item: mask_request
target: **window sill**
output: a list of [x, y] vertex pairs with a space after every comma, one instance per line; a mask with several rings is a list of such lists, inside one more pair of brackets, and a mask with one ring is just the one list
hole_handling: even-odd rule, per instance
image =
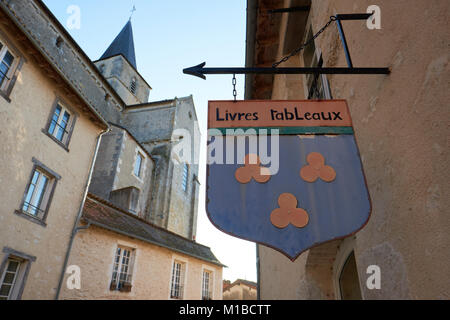
[[11, 103], [11, 99], [10, 99], [9, 95], [8, 95], [2, 90], [0, 90], [0, 96], [4, 98], [8, 103]]
[[132, 174], [139, 182], [143, 183], [144, 181], [144, 176], [140, 177], [135, 175], [135, 174], [133, 171]]
[[69, 148], [63, 143], [57, 139], [46, 130], [44, 129], [41, 130], [41, 131], [61, 147], [65, 150], [65, 151], [70, 152]]
[[48, 225], [42, 220], [36, 217], [29, 214], [22, 212], [24, 211], [19, 210], [15, 210], [14, 213], [19, 216], [24, 218], [32, 222], [42, 226], [45, 227]]

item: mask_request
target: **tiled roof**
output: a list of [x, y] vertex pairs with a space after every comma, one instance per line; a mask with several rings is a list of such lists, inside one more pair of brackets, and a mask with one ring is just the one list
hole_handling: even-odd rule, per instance
[[144, 220], [134, 216], [91, 194], [88, 195], [83, 210], [83, 220], [96, 226], [152, 244], [194, 257], [223, 267], [225, 266], [215, 257], [210, 248], [187, 239], [167, 230], [156, 226]]
[[230, 289], [235, 286], [241, 284], [243, 284], [249, 287], [251, 287], [255, 289], [257, 289], [257, 283], [250, 281], [242, 279], [237, 279], [237, 280], [230, 284], [224, 285], [223, 291]]
[[255, 288], [257, 287], [257, 283], [254, 283], [256, 282], [241, 279], [237, 279], [235, 282], [237, 285], [237, 283], [241, 283], [251, 287], [255, 287]]

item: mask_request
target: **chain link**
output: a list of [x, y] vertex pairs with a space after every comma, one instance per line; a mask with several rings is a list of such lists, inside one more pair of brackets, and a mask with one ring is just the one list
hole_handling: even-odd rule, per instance
[[297, 54], [316, 39], [320, 34], [324, 32], [327, 27], [332, 23], [338, 19], [334, 16], [330, 16], [330, 20], [310, 39], [303, 44], [288, 55], [284, 57], [279, 61], [274, 63], [271, 67], [276, 68], [277, 66], [291, 58], [293, 56]]
[[234, 73], [233, 76], [232, 81], [233, 91], [233, 95], [235, 103], [237, 101], [237, 97], [236, 84], [237, 83], [236, 78]]

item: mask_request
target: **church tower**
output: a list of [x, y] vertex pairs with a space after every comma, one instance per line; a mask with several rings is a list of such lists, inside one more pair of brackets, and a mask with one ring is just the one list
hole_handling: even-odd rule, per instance
[[98, 69], [115, 90], [117, 93], [127, 105], [133, 105], [147, 103], [149, 99], [150, 86], [140, 74], [137, 70], [135, 51], [131, 18], [123, 28], [104, 53], [99, 60], [94, 62]]
[[[195, 239], [196, 235], [199, 190], [198, 171], [198, 162], [194, 159], [200, 144], [198, 121], [192, 96], [149, 102], [149, 93], [151, 89], [137, 70], [132, 24], [130, 19], [103, 54], [100, 59], [94, 62], [101, 73], [127, 105], [120, 115], [112, 130], [103, 136], [89, 192], [112, 203], [122, 209], [128, 211], [153, 224], [191, 240]], [[186, 159], [177, 153], [183, 142], [190, 145], [193, 159]]]

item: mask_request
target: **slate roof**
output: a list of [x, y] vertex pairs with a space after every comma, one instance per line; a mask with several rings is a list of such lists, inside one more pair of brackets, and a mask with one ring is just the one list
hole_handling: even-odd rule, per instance
[[144, 220], [124, 211], [105, 201], [89, 193], [83, 209], [83, 220], [95, 226], [137, 239], [184, 254], [224, 267], [225, 267], [214, 255], [210, 248], [187, 239], [167, 230], [154, 225]]
[[134, 68], [137, 69], [136, 62], [135, 51], [131, 21], [130, 19], [101, 57], [100, 60], [108, 58], [119, 54], [123, 55]]

